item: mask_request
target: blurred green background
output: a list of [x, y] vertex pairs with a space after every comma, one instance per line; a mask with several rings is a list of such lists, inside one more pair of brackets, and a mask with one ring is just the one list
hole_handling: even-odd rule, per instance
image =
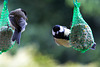
[[[99, 49], [100, 45], [100, 24], [100, 0], [77, 0], [82, 3], [80, 9], [83, 16], [83, 17], [90, 26], [92, 30], [94, 35], [95, 41], [97, 43], [96, 50], [90, 50], [85, 53], [81, 53], [71, 48], [67, 48], [62, 46], [57, 46], [54, 41], [52, 35], [51, 30], [52, 32], [52, 27], [57, 24], [66, 26], [69, 28], [70, 28], [73, 14], [73, 0], [8, 0], [8, 7], [9, 11], [19, 8], [20, 8], [24, 9], [27, 13], [28, 19], [28, 24], [26, 28], [25, 32], [22, 33], [21, 42], [19, 46], [16, 43], [12, 49], [1, 55], [0, 56], [0, 67], [100, 67], [100, 47]], [[3, 0], [1, 0], [0, 3], [0, 13], [1, 13], [3, 5]]]

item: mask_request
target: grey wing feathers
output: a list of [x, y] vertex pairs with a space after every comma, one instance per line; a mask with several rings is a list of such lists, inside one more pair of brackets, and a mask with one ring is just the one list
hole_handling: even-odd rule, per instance
[[21, 28], [18, 23], [18, 18], [14, 17], [11, 17], [9, 18], [11, 23], [16, 29], [16, 30], [20, 32], [21, 30]]
[[26, 25], [27, 25], [26, 20], [25, 20], [21, 17], [20, 19], [16, 17], [10, 17], [11, 24], [13, 25], [18, 32], [26, 30], [25, 29]]
[[21, 17], [19, 21], [19, 25], [21, 28], [21, 32], [23, 32], [24, 31], [27, 24], [26, 20], [25, 20], [22, 18]]

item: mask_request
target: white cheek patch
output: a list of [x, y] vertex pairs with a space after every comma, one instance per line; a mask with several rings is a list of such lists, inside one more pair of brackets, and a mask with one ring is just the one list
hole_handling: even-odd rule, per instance
[[52, 29], [52, 35], [55, 36], [55, 33]]
[[63, 32], [64, 30], [64, 29], [61, 25], [60, 28], [59, 32]]
[[71, 32], [71, 30], [66, 28], [64, 28], [65, 30], [64, 34], [66, 35], [64, 36], [68, 36]]
[[27, 25], [27, 22], [25, 22], [25, 25]]

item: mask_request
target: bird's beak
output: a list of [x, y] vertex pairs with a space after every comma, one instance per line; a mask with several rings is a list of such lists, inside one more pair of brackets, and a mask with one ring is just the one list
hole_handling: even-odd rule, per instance
[[28, 20], [27, 16], [26, 15], [26, 20]]
[[25, 19], [28, 20], [28, 19], [29, 18]]

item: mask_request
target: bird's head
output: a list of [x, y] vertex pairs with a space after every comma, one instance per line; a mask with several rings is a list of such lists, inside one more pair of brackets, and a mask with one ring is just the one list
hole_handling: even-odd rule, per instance
[[52, 30], [52, 33], [53, 37], [61, 39], [67, 39], [68, 41], [69, 38], [70, 30], [63, 26], [57, 25], [55, 25]]
[[26, 10], [25, 12], [23, 9], [19, 8], [17, 9], [16, 9], [10, 12], [9, 16], [13, 16], [16, 17], [14, 16], [21, 17], [23, 17], [26, 21], [28, 19], [27, 16]]

